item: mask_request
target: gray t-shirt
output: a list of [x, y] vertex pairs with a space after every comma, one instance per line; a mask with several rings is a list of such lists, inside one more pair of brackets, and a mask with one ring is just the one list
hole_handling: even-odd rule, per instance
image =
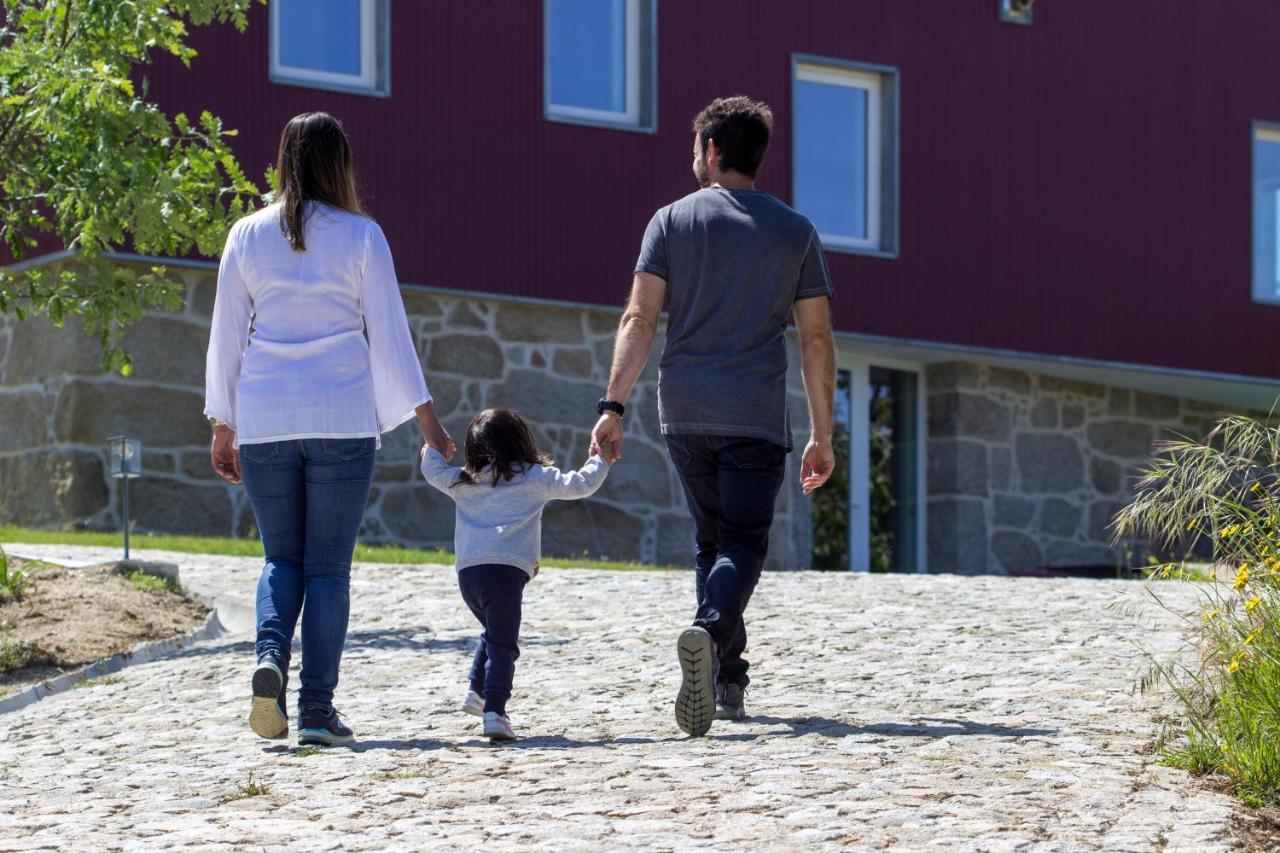
[[794, 301], [811, 297], [834, 296], [819, 237], [809, 220], [766, 192], [715, 188], [700, 190], [657, 211], [647, 227], [635, 270], [666, 279], [669, 299], [667, 340], [660, 360], [659, 413], [663, 434], [701, 434], [762, 438], [792, 449], [792, 439], [786, 399], [787, 356], [784, 338]]

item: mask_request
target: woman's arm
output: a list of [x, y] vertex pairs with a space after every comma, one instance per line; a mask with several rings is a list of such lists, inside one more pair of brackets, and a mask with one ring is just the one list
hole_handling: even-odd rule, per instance
[[248, 340], [254, 307], [241, 268], [239, 230], [233, 227], [228, 236], [220, 262], [206, 363], [206, 390], [205, 415], [226, 423], [215, 429], [211, 449], [211, 460], [216, 473], [233, 484], [241, 483], [239, 455], [234, 446], [236, 423], [236, 386]]

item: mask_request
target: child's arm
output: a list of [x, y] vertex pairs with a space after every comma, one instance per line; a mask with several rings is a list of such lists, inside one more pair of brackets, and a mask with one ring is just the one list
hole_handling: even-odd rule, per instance
[[421, 471], [428, 482], [436, 488], [447, 493], [452, 485], [458, 482], [458, 476], [461, 469], [449, 465], [446, 459], [434, 448], [424, 444], [421, 454]]
[[579, 470], [563, 472], [553, 467], [543, 467], [547, 500], [569, 500], [585, 498], [597, 491], [603, 483], [609, 471], [609, 464], [600, 454], [592, 456]]

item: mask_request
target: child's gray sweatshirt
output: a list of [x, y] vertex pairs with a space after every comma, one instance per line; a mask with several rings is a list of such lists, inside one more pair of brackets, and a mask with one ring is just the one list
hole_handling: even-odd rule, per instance
[[532, 576], [537, 572], [541, 551], [541, 517], [544, 506], [552, 500], [570, 500], [588, 497], [600, 487], [608, 473], [609, 464], [599, 455], [592, 456], [579, 471], [562, 472], [553, 466], [531, 465], [511, 479], [494, 486], [489, 472], [482, 472], [478, 483], [459, 483], [460, 468], [451, 466], [434, 448], [428, 448], [422, 460], [421, 470], [429, 483], [453, 499], [456, 505], [455, 556], [457, 569], [484, 564], [514, 565]]

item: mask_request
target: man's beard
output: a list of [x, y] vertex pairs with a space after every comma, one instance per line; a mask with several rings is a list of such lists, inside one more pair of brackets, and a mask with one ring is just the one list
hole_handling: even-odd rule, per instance
[[708, 166], [705, 154], [695, 161], [694, 170], [695, 176], [701, 188], [707, 188], [711, 186]]

